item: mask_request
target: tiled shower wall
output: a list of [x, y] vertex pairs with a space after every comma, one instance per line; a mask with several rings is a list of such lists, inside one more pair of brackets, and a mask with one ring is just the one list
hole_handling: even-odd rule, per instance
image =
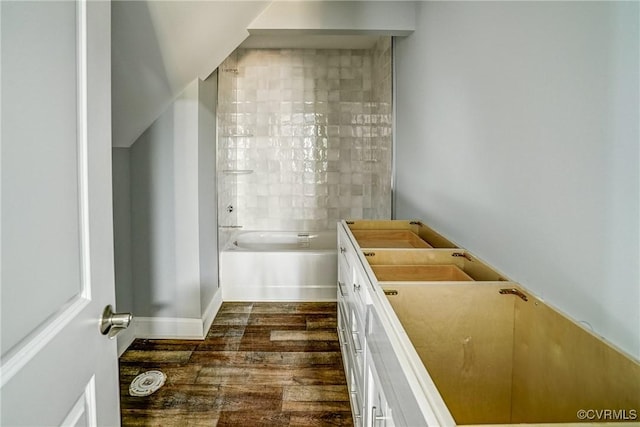
[[391, 43], [389, 38], [381, 38], [371, 50], [346, 50], [238, 49], [220, 66], [218, 112], [218, 169], [220, 225], [235, 226], [256, 230], [314, 230], [333, 229], [340, 218], [391, 218]]

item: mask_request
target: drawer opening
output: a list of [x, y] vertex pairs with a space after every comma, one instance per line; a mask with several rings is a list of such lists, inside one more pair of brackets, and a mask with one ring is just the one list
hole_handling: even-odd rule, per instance
[[413, 232], [409, 230], [352, 230], [352, 233], [361, 248], [432, 248], [432, 246]]
[[457, 248], [458, 246], [438, 233], [434, 230], [419, 221], [397, 220], [356, 220], [354, 221], [346, 221], [346, 224], [357, 241], [360, 248]]
[[486, 282], [509, 281], [507, 277], [492, 268], [466, 251], [435, 249], [431, 250], [401, 249], [376, 249], [365, 252], [367, 261], [378, 281], [482, 281]]
[[371, 267], [378, 281], [475, 281], [469, 275], [456, 265], [372, 265]]

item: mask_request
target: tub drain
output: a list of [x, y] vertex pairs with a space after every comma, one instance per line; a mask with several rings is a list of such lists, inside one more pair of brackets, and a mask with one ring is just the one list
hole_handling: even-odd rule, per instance
[[153, 370], [151, 371], [147, 371], [136, 376], [130, 385], [129, 392], [131, 396], [147, 396], [152, 394], [165, 384], [166, 376], [162, 371]]

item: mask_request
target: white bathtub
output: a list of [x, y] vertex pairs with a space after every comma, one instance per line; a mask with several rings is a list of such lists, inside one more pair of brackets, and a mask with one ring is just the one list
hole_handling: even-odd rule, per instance
[[337, 263], [336, 232], [332, 230], [319, 232], [242, 231], [235, 233], [220, 255], [220, 284], [224, 301], [336, 301]]

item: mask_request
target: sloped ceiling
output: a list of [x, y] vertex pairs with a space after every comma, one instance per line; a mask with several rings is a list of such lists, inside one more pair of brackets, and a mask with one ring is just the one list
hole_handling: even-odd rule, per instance
[[415, 29], [415, 1], [380, 1], [278, 0], [274, 1], [214, 0], [137, 0], [112, 0], [112, 122], [114, 147], [129, 147], [196, 77], [204, 79], [251, 34], [253, 38], [247, 45], [254, 47], [342, 47], [371, 45], [375, 36], [384, 35], [406, 36]]
[[271, 2], [265, 1], [116, 1], [112, 1], [112, 111], [113, 147], [129, 147], [155, 119], [164, 111], [175, 97], [196, 77], [205, 78], [248, 36], [247, 27]]

